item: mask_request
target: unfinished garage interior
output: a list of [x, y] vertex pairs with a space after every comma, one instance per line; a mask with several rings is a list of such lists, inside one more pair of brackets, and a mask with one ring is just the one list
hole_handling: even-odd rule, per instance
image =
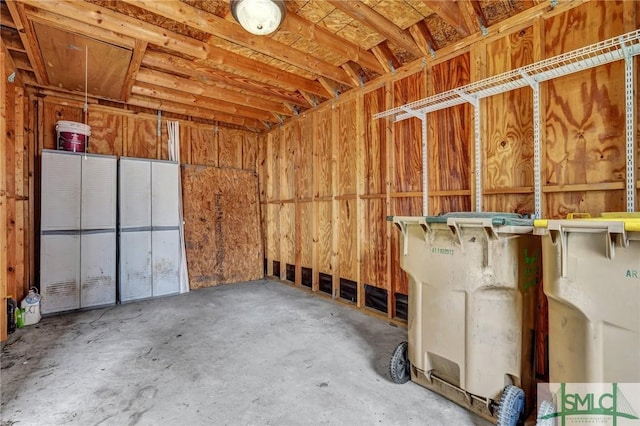
[[[614, 293], [632, 325], [616, 333], [634, 354], [640, 347], [640, 220], [634, 217], [640, 209], [640, 1], [627, 0], [1, 0], [0, 224], [1, 424], [283, 424], [389, 424], [466, 425], [549, 424], [536, 418], [536, 384], [563, 380], [554, 375], [554, 314], [546, 271], [551, 257], [536, 251], [536, 272], [527, 271], [530, 328], [516, 331], [517, 355], [504, 352], [494, 357], [526, 360], [531, 385], [518, 415], [507, 420], [502, 391], [480, 396], [465, 387], [465, 366], [442, 360], [442, 353], [425, 358], [427, 364], [452, 366], [452, 371], [422, 370], [411, 330], [423, 326], [414, 289], [422, 281], [408, 270], [409, 233], [402, 218], [414, 218], [423, 246], [439, 217], [449, 226], [455, 250], [469, 244], [443, 214], [499, 212], [503, 221], [544, 219], [536, 238], [557, 245], [551, 221], [622, 212], [629, 218], [616, 232], [606, 231], [607, 259], [623, 259], [624, 293]], [[605, 365], [618, 363], [616, 374], [582, 381], [640, 382], [640, 357], [616, 363], [605, 355]], [[39, 293], [38, 318], [22, 316], [21, 303], [32, 300]], [[453, 249], [430, 246], [445, 268]], [[450, 304], [463, 309], [448, 314], [463, 318], [472, 295]], [[493, 221], [478, 239], [499, 240]], [[453, 331], [468, 337], [480, 328], [468, 323]], [[574, 351], [575, 364], [593, 366], [590, 356]], [[639, 414], [640, 388], [626, 416]], [[406, 381], [394, 376], [394, 361], [407, 370]], [[505, 269], [518, 271], [518, 260], [502, 258]], [[586, 292], [597, 317], [601, 298]], [[562, 260], [561, 279], [576, 262]], [[456, 273], [467, 276], [467, 256]], [[469, 363], [469, 372], [493, 367]], [[497, 260], [484, 253], [482, 268]], [[451, 324], [429, 323], [439, 331]], [[441, 331], [436, 339], [456, 339]]]

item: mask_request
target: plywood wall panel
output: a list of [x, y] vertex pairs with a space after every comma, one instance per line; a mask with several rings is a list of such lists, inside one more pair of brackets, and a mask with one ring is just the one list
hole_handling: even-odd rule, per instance
[[273, 260], [280, 261], [281, 257], [280, 244], [281, 239], [280, 232], [280, 204], [268, 204], [266, 207], [266, 222], [268, 239], [267, 250], [267, 256], [268, 260], [273, 261]]
[[123, 150], [124, 137], [123, 130], [123, 116], [106, 111], [94, 110], [88, 117], [88, 124], [91, 128], [91, 134], [89, 141], [88, 152], [98, 154], [122, 156]]
[[[546, 124], [545, 134], [546, 164], [543, 174], [543, 185], [593, 184], [607, 182], [623, 182], [625, 178], [625, 139], [624, 64], [620, 61], [546, 82], [547, 103], [544, 109]], [[545, 55], [549, 57], [618, 35], [623, 32], [623, 2], [590, 2], [545, 21]], [[618, 192], [614, 190], [609, 193], [581, 193], [549, 194], [546, 198], [548, 202], [546, 210], [547, 216], [558, 217], [572, 211], [596, 213], [600, 211], [624, 208], [624, 203], [620, 203]]]
[[295, 220], [296, 216], [295, 211], [296, 207], [294, 203], [283, 203], [280, 208], [280, 229], [281, 261], [295, 266], [295, 253], [296, 249], [295, 243], [296, 239], [295, 230]]
[[280, 200], [280, 154], [281, 132], [277, 131], [273, 131], [268, 135], [266, 143], [266, 184], [266, 201]]
[[531, 214], [534, 210], [534, 198], [533, 194], [496, 194], [494, 195], [485, 195], [483, 202], [483, 210], [491, 212], [504, 212], [524, 214]]
[[313, 202], [300, 202], [296, 204], [296, 239], [298, 246], [296, 250], [299, 252], [300, 266], [308, 268], [311, 268], [313, 264], [313, 219]]
[[303, 122], [298, 122], [300, 129], [299, 143], [296, 148], [295, 155], [295, 165], [296, 199], [310, 200], [313, 196], [313, 178], [314, 174], [313, 163], [313, 120], [307, 120]]
[[386, 218], [386, 201], [383, 199], [370, 199], [363, 201], [364, 214], [365, 220], [361, 225], [363, 229], [362, 232], [361, 249], [362, 265], [362, 274], [361, 278], [363, 283], [382, 288], [388, 288], [387, 271], [388, 254], [387, 245], [387, 233], [390, 228]]
[[[399, 253], [400, 237], [397, 229], [391, 229], [391, 279], [392, 291], [395, 293], [408, 294], [408, 283], [406, 273], [401, 269], [399, 261], [400, 261]], [[391, 215], [396, 216], [418, 216], [422, 215], [422, 197], [404, 197], [402, 198], [393, 198], [391, 201]]]
[[218, 157], [219, 167], [237, 168], [239, 169], [243, 168], [242, 149], [243, 151], [243, 134], [236, 132], [222, 132], [218, 129], [214, 130], [218, 133]]
[[554, 193], [545, 194], [545, 200], [547, 204], [547, 217], [552, 218], [565, 218], [568, 214], [573, 212], [586, 213], [596, 216], [603, 212], [611, 211], [620, 212], [626, 211], [626, 202], [625, 191], [621, 190], [611, 190], [607, 191], [590, 191]]
[[358, 229], [356, 200], [341, 200], [339, 203], [339, 228], [338, 251], [339, 273], [341, 278], [352, 280], [357, 282], [358, 278], [357, 239], [357, 229]]
[[[428, 123], [429, 191], [464, 190], [469, 190], [471, 186], [471, 158], [473, 145], [472, 132], [473, 114], [468, 103], [429, 114]], [[466, 53], [435, 65], [431, 68], [430, 93], [434, 94], [453, 89], [468, 83], [470, 79], [470, 55]], [[463, 202], [440, 200], [440, 205], [432, 206], [440, 212], [444, 209], [453, 208], [469, 211], [471, 207], [471, 200]]]
[[336, 109], [336, 113], [338, 132], [337, 140], [333, 141], [338, 144], [338, 195], [351, 195], [356, 193], [356, 153], [357, 149], [356, 126], [356, 115], [358, 112], [356, 106], [356, 98], [341, 104]]
[[385, 119], [374, 120], [373, 115], [386, 109], [386, 87], [364, 94], [364, 121], [365, 125], [363, 166], [364, 180], [364, 194], [382, 194], [386, 192], [386, 175], [387, 165], [389, 160], [387, 154], [387, 130], [390, 125], [389, 121]]
[[191, 164], [201, 165], [218, 166], [218, 135], [213, 128], [210, 128], [202, 126], [192, 126], [190, 128]]
[[242, 168], [246, 170], [256, 171], [257, 167], [258, 143], [258, 138], [256, 134], [245, 133], [242, 137], [243, 142], [242, 147]]
[[266, 142], [267, 138], [266, 134], [262, 134], [257, 137], [257, 172], [259, 183], [259, 194], [261, 203], [266, 203], [267, 179], [267, 146]]
[[[412, 118], [394, 124], [394, 143], [393, 147], [394, 153], [393, 169], [394, 171], [392, 192], [422, 192], [422, 125], [420, 120]], [[427, 96], [427, 90], [425, 72], [422, 71], [394, 82], [393, 88], [394, 98], [394, 106], [400, 106]]]
[[316, 174], [315, 176], [316, 196], [320, 197], [333, 196], [333, 181], [332, 177], [333, 157], [332, 150], [333, 146], [332, 131], [332, 110], [326, 109], [316, 113], [315, 128], [316, 150]]
[[298, 123], [294, 123], [285, 127], [281, 130], [282, 138], [281, 155], [283, 160], [280, 164], [280, 171], [281, 175], [280, 186], [280, 196], [282, 200], [291, 200], [295, 198], [296, 184], [295, 166], [296, 150], [300, 143], [300, 129]]
[[157, 159], [157, 147], [158, 140], [157, 131], [157, 121], [149, 118], [128, 116], [125, 125], [127, 129], [127, 142], [125, 151], [123, 154], [128, 157]]
[[318, 225], [318, 242], [317, 246], [318, 264], [319, 273], [333, 274], [333, 261], [332, 256], [333, 252], [332, 243], [332, 222], [332, 202], [324, 201], [319, 201], [315, 203], [315, 208], [317, 209]]
[[258, 279], [263, 277], [263, 259], [257, 190], [257, 179], [253, 172], [235, 169], [222, 169], [209, 166], [183, 166], [182, 171], [184, 210], [186, 248], [190, 282], [191, 288], [199, 288]]
[[[484, 154], [483, 181], [483, 190], [488, 190], [530, 187], [533, 193], [534, 174], [533, 167], [533, 91], [528, 87], [487, 98], [484, 102], [482, 113], [483, 150]], [[487, 76], [495, 75], [533, 63], [533, 28], [529, 27], [496, 40], [486, 45], [486, 56], [491, 59], [486, 62]], [[532, 197], [517, 197], [519, 201], [506, 193], [504, 196], [484, 196], [483, 209], [489, 211], [514, 211], [510, 208], [517, 208], [520, 213], [532, 213], [535, 205], [523, 201], [532, 200]]]
[[78, 122], [83, 123], [83, 112], [81, 106], [64, 104], [60, 104], [55, 102], [44, 102], [44, 112], [43, 116], [44, 120], [43, 127], [43, 148], [48, 149], [57, 149], [56, 123], [60, 120]]

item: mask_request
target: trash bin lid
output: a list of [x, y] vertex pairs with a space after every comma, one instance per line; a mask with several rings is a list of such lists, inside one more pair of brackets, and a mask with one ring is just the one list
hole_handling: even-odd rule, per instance
[[490, 219], [493, 226], [533, 226], [533, 219], [529, 219], [517, 213], [493, 212], [453, 212], [435, 216], [426, 216], [424, 220], [428, 223], [447, 223], [448, 219]]
[[599, 217], [591, 218], [567, 219], [539, 219], [534, 221], [534, 226], [537, 228], [549, 228], [551, 224], [555, 229], [558, 225], [569, 226], [572, 224], [580, 224], [587, 228], [589, 227], [589, 223], [593, 223], [594, 227], [596, 223], [607, 222], [620, 222], [624, 223], [624, 230], [630, 232], [640, 232], [640, 212], [620, 212], [608, 212], [603, 214]]

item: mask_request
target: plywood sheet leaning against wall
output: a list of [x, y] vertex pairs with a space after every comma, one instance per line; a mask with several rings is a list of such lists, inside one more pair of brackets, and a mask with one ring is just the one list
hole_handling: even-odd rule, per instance
[[263, 255], [258, 197], [257, 178], [253, 172], [243, 170], [219, 168], [208, 166], [195, 166], [183, 165], [182, 172], [186, 249], [189, 275], [192, 289], [259, 279], [263, 277]]
[[[542, 175], [546, 217], [563, 217], [572, 212], [584, 212], [596, 215], [604, 211], [625, 211], [625, 103], [624, 66], [623, 60], [612, 63], [552, 80], [546, 83], [547, 104], [543, 106], [546, 123], [545, 138], [546, 164]], [[548, 19], [545, 23], [545, 55], [550, 57], [623, 34], [623, 2], [589, 2], [560, 15]]]

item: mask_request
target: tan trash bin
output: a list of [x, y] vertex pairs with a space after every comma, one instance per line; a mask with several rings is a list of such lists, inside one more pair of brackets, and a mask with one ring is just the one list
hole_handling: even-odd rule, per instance
[[552, 383], [591, 383], [640, 382], [640, 219], [626, 214], [620, 215], [629, 217], [618, 217], [614, 214], [608, 214], [604, 217], [591, 219], [535, 220], [536, 234], [542, 235], [544, 291], [549, 301], [549, 378]]
[[[515, 214], [493, 213], [452, 213], [440, 216], [388, 218], [401, 230], [400, 264], [409, 277], [408, 345], [404, 342], [396, 349], [390, 367], [391, 378], [399, 384], [409, 379], [439, 393], [500, 425], [513, 425], [535, 406], [534, 353], [534, 318], [536, 288], [541, 274], [540, 265], [541, 257], [540, 238], [533, 235], [533, 221]], [[408, 347], [407, 356], [401, 353]]]

